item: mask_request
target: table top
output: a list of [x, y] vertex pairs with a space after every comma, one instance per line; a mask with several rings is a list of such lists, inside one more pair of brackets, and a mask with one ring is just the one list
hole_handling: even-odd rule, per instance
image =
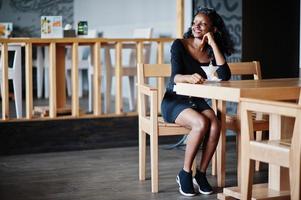
[[238, 102], [240, 97], [245, 97], [263, 99], [279, 100], [283, 100], [298, 99], [301, 86], [301, 78], [283, 78], [279, 79], [274, 79], [252, 80], [246, 80], [224, 81], [216, 82], [208, 81], [201, 84], [177, 83], [175, 87], [176, 94], [191, 96], [206, 98], [218, 99], [227, 101]]

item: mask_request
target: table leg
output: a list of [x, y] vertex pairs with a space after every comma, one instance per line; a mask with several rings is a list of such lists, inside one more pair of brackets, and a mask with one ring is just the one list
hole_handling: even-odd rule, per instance
[[224, 187], [225, 185], [225, 168], [226, 156], [225, 152], [226, 148], [226, 102], [221, 100], [219, 100], [218, 103], [218, 114], [220, 118], [221, 124], [221, 130], [220, 137], [216, 152], [217, 152], [217, 183], [218, 187]]

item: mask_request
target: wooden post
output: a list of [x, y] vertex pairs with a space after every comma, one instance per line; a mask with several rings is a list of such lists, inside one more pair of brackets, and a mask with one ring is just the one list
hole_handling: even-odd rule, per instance
[[52, 119], [53, 118], [57, 116], [57, 104], [56, 83], [56, 44], [55, 42], [51, 42], [50, 44], [49, 51], [49, 56], [50, 60], [49, 65], [49, 74], [50, 86], [49, 105], [49, 115]]
[[73, 43], [72, 48], [72, 66], [71, 70], [72, 88], [72, 116], [74, 117], [78, 117], [79, 115], [79, 98], [78, 89], [79, 85], [78, 80], [78, 43]]
[[217, 151], [220, 153], [217, 153], [217, 172], [218, 176], [217, 179], [217, 183], [218, 187], [224, 187], [225, 185], [225, 165], [222, 164], [226, 162], [225, 152], [226, 148], [225, 146], [226, 142], [226, 129], [225, 125], [226, 123], [225, 121], [226, 117], [225, 112], [226, 114], [226, 102], [221, 100], [219, 100], [218, 103], [218, 111], [220, 112], [221, 116], [221, 123], [220, 121], [221, 127], [221, 132], [219, 142], [217, 146]]
[[109, 113], [111, 109], [111, 97], [112, 75], [112, 67], [110, 51], [110, 46], [108, 46], [112, 44], [109, 44], [105, 46], [104, 45], [105, 57], [105, 77], [106, 82], [105, 87], [106, 85], [104, 95], [105, 95], [104, 100], [105, 98], [105, 106], [104, 111], [105, 113]]
[[94, 68], [93, 81], [93, 105], [94, 103], [93, 107], [94, 115], [101, 115], [101, 88], [101, 79], [100, 81], [101, 73], [101, 67], [100, 62], [101, 64], [100, 50], [101, 46], [100, 42], [96, 42], [93, 46], [93, 64]]
[[177, 0], [177, 4], [176, 6], [177, 12], [176, 10], [177, 20], [177, 38], [182, 38], [184, 33], [184, 0]]
[[[162, 101], [164, 90], [165, 92], [164, 85], [164, 78], [160, 77], [157, 79], [158, 95], [158, 102], [161, 102]], [[157, 48], [158, 54], [158, 64], [163, 64], [164, 62], [164, 43], [162, 42], [158, 42], [158, 48], [157, 46], [158, 50]], [[159, 108], [159, 113], [160, 111], [160, 106]], [[160, 70], [159, 68], [158, 70]]]
[[116, 61], [115, 74], [116, 86], [115, 103], [115, 113], [117, 114], [121, 114], [123, 111], [123, 107], [122, 109], [123, 104], [122, 99], [122, 44], [121, 42], [117, 42], [116, 47]]
[[64, 109], [66, 105], [66, 92], [65, 88], [66, 88], [65, 69], [65, 52], [66, 50], [64, 45], [56, 45], [54, 54], [55, 53], [56, 54], [54, 62], [55, 60], [56, 64], [56, 68], [55, 71], [57, 88], [56, 93], [56, 98], [57, 104], [56, 102], [56, 107], [60, 109]]
[[[211, 175], [216, 176], [217, 172], [217, 153], [215, 152], [212, 158], [211, 163], [212, 167], [211, 171]], [[212, 106], [211, 106], [213, 110], [214, 111], [216, 116], [217, 116], [218, 105], [217, 105], [218, 103], [216, 99], [211, 99], [212, 103]]]
[[141, 42], [137, 42], [137, 65], [144, 62], [143, 52], [143, 48], [144, 46], [143, 42], [139, 41]]
[[2, 119], [5, 120], [9, 118], [9, 94], [8, 75], [8, 44], [6, 43], [2, 43], [1, 49], [2, 57], [1, 55], [2, 69], [2, 108]]
[[[137, 68], [140, 66], [143, 66], [141, 65], [144, 61], [143, 60], [144, 57], [143, 54], [143, 50], [144, 46], [143, 42], [138, 42], [137, 45]], [[138, 107], [139, 95], [137, 95], [137, 112], [139, 108]], [[137, 78], [138, 76], [138, 72], [139, 70], [137, 69]]]
[[26, 117], [27, 119], [31, 119], [32, 118], [33, 106], [33, 92], [32, 73], [32, 43], [27, 43], [25, 47], [25, 69], [26, 93]]

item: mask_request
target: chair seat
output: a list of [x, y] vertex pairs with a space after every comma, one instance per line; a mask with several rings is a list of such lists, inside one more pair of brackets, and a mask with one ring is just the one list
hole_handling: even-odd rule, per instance
[[158, 126], [159, 130], [158, 132], [160, 136], [164, 136], [179, 135], [185, 135], [189, 133], [190, 131], [190, 129], [186, 128], [174, 123], [169, 123], [165, 122], [163, 118], [162, 117], [158, 117]]
[[181, 126], [175, 123], [169, 123], [164, 121], [163, 117], [158, 117], [159, 126], [174, 127], [181, 127]]

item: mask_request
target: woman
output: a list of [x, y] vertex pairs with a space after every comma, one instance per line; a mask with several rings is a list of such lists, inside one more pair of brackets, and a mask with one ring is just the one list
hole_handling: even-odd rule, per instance
[[[233, 43], [222, 19], [213, 9], [205, 8], [199, 8], [195, 15], [191, 26], [188, 31], [184, 34], [184, 39], [176, 39], [173, 43], [171, 49], [171, 59], [172, 71], [169, 83], [161, 105], [162, 114], [165, 121], [178, 124], [190, 128], [191, 130], [187, 138], [185, 155], [183, 168], [177, 176], [177, 181], [179, 185], [179, 190], [182, 195], [191, 196], [195, 195], [194, 187], [197, 188], [198, 192], [204, 194], [210, 194], [213, 192], [211, 187], [206, 178], [206, 170], [218, 143], [220, 132], [220, 127], [219, 122], [213, 111], [203, 98], [199, 98], [177, 95], [173, 90], [175, 83], [183, 83], [202, 84], [207, 78], [206, 73], [202, 70], [201, 66], [207, 66], [211, 63], [219, 67], [216, 72], [219, 78], [223, 80], [229, 80], [231, 76], [229, 67], [225, 59], [225, 55], [230, 55], [234, 52]], [[204, 147], [200, 163], [194, 178], [191, 173], [192, 163], [203, 140]]]

